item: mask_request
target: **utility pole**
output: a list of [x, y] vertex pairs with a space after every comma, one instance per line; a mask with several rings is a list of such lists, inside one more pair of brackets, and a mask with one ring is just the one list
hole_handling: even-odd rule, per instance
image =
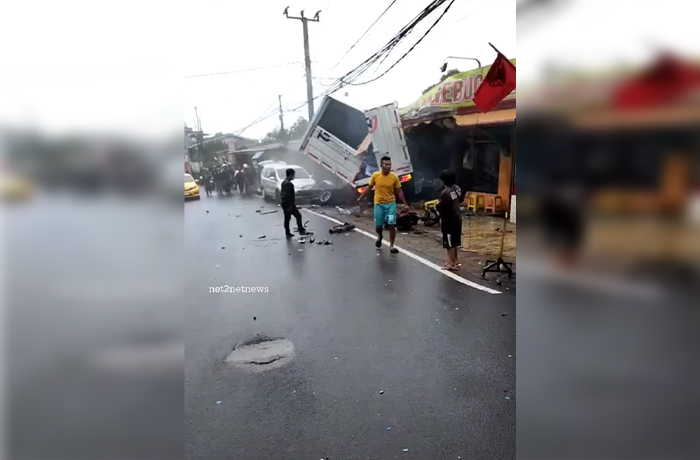
[[194, 107], [195, 111], [196, 119], [196, 125], [197, 133], [196, 135], [200, 161], [204, 162], [203, 136], [201, 124], [201, 120], [198, 114], [197, 107]]
[[279, 100], [279, 113], [280, 113], [279, 117], [281, 126], [280, 131], [280, 135], [282, 142], [286, 144], [287, 138], [284, 128], [283, 112], [281, 100], [281, 95], [278, 96]]
[[285, 9], [283, 14], [289, 19], [300, 20], [303, 26], [304, 47], [305, 59], [306, 77], [309, 120], [310, 123], [314, 115], [313, 94], [311, 69], [311, 65], [309, 47], [308, 26], [308, 22], [320, 22], [319, 15], [321, 11], [320, 10], [316, 12], [313, 18], [308, 18], [304, 16], [304, 10], [301, 11], [300, 17], [293, 17], [288, 15], [289, 6]]

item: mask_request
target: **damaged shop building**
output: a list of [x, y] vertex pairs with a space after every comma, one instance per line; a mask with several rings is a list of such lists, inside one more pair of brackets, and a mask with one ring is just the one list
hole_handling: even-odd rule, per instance
[[414, 169], [414, 199], [429, 200], [437, 198], [442, 185], [439, 177], [444, 168], [456, 171], [458, 184], [465, 193], [464, 204], [472, 210], [496, 214], [515, 211], [515, 134], [516, 102], [515, 91], [488, 113], [479, 113], [472, 100], [475, 91], [491, 67], [487, 66], [451, 76], [424, 93], [422, 97], [400, 111], [403, 126]]

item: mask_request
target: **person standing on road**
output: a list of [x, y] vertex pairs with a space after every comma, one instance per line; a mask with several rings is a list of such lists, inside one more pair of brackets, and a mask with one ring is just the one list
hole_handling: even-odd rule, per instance
[[235, 176], [235, 180], [240, 194], [243, 194], [244, 190], [245, 183], [245, 179], [243, 175], [243, 173], [240, 169], [240, 168], [236, 170]]
[[440, 216], [443, 246], [447, 252], [448, 259], [443, 268], [448, 270], [455, 271], [459, 269], [460, 265], [458, 261], [458, 249], [461, 245], [462, 223], [461, 215], [459, 206], [461, 201], [461, 189], [456, 184], [456, 173], [450, 170], [446, 170], [442, 172], [440, 177], [444, 185], [436, 207]]
[[243, 167], [244, 182], [245, 194], [250, 195], [253, 190], [255, 186], [255, 173], [253, 169], [248, 164], [244, 164]]
[[281, 205], [284, 216], [284, 227], [286, 237], [294, 237], [289, 228], [289, 225], [291, 217], [295, 217], [297, 224], [297, 228], [300, 235], [306, 234], [300, 213], [295, 204], [295, 190], [292, 182], [295, 176], [295, 170], [289, 167], [286, 171], [286, 177], [281, 184]]
[[406, 210], [408, 206], [402, 190], [400, 181], [397, 175], [391, 171], [391, 159], [387, 156], [381, 157], [381, 170], [374, 173], [369, 180], [369, 184], [358, 199], [359, 204], [369, 192], [372, 187], [374, 187], [374, 217], [375, 229], [378, 236], [375, 245], [378, 249], [381, 248], [383, 237], [383, 227], [386, 225], [389, 230], [390, 238], [390, 252], [394, 254], [400, 252], [394, 246], [396, 234], [396, 222], [397, 218], [396, 201], [397, 195]]

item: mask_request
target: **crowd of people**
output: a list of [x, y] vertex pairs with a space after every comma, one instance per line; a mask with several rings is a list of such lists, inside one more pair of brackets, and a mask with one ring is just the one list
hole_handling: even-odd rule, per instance
[[224, 165], [211, 168], [204, 168], [200, 176], [207, 196], [212, 196], [215, 191], [219, 195], [230, 195], [236, 191], [242, 194], [249, 195], [257, 186], [257, 180], [255, 170], [246, 163], [241, 167], [235, 167], [232, 165]]

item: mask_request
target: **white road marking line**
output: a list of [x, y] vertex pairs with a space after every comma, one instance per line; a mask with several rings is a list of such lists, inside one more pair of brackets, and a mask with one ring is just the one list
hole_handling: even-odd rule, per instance
[[[479, 290], [493, 294], [501, 294], [501, 292], [468, 280], [450, 271], [442, 269], [440, 266], [397, 245], [396, 248], [403, 254], [419, 262], [460, 283]], [[343, 224], [343, 222], [328, 216], [316, 212], [309, 209], [303, 208], [302, 211], [306, 211], [312, 214], [338, 224]], [[370, 233], [359, 228], [353, 230], [376, 241], [376, 235]], [[384, 245], [389, 246], [389, 242], [387, 240], [383, 240]]]

